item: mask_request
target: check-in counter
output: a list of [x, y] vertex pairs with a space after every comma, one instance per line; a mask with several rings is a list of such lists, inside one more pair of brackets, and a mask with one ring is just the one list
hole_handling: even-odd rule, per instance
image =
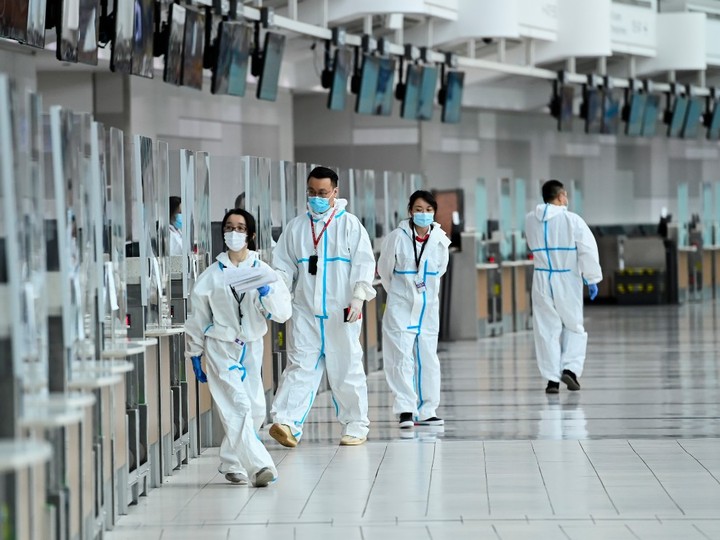
[[697, 246], [680, 246], [677, 251], [678, 255], [678, 299], [680, 303], [684, 303], [697, 300], [695, 287], [697, 283], [695, 273], [694, 257], [697, 251]]
[[491, 337], [501, 335], [503, 331], [503, 315], [504, 309], [502, 301], [502, 273], [499, 263], [478, 263], [476, 267], [476, 300], [478, 337]]
[[51, 459], [52, 449], [48, 442], [41, 440], [2, 439], [0, 443], [0, 508], [2, 512], [1, 524], [4, 538], [36, 540], [45, 540], [53, 537], [54, 526], [48, 517], [45, 499], [45, 464]]
[[705, 295], [705, 299], [717, 299], [720, 295], [720, 245], [705, 245], [703, 248], [703, 275], [708, 277], [705, 280], [705, 287], [708, 291]]
[[502, 326], [504, 332], [517, 332], [531, 329], [531, 295], [532, 271], [534, 264], [532, 260], [521, 260], [519, 261], [505, 261], [501, 262], [502, 282], [501, 292], [502, 296]]
[[171, 350], [178, 350], [171, 346], [171, 340], [175, 337], [184, 335], [184, 327], [169, 327], [150, 330], [146, 331], [146, 337], [156, 338], [158, 342], [154, 359], [155, 374], [157, 378], [154, 386], [149, 386], [155, 394], [153, 402], [158, 408], [152, 412], [157, 415], [152, 421], [157, 423], [157, 429], [153, 429], [152, 439], [157, 435], [157, 442], [150, 441], [150, 456], [160, 456], [156, 466], [151, 461], [153, 487], [160, 485], [163, 476], [168, 476], [183, 463], [187, 461], [187, 447], [190, 442], [186, 432], [184, 439], [182, 432], [182, 409], [183, 397], [181, 387], [172, 385], [173, 364]]

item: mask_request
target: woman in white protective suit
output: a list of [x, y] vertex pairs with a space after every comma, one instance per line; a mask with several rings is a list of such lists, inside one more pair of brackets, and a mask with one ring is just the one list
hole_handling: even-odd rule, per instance
[[385, 238], [378, 263], [378, 272], [388, 296], [383, 321], [383, 348], [384, 370], [388, 384], [394, 396], [393, 412], [399, 415], [399, 428], [411, 428], [415, 425], [443, 426], [443, 420], [435, 415], [440, 399], [440, 366], [437, 350], [439, 326], [439, 302], [440, 280], [448, 266], [450, 240], [434, 219], [438, 203], [429, 191], [416, 191], [410, 198], [408, 206], [410, 218], [403, 222]]
[[[191, 297], [192, 312], [186, 323], [186, 357], [191, 358], [195, 375], [200, 382], [207, 382], [225, 430], [225, 435], [220, 450], [220, 471], [232, 484], [247, 484], [249, 478], [256, 487], [265, 487], [278, 476], [272, 459], [257, 434], [266, 413], [266, 408], [261, 377], [263, 350], [263, 337], [267, 331], [267, 319], [284, 322], [292, 315], [290, 293], [281, 279], [255, 289], [240, 293], [226, 284], [226, 270], [235, 268], [240, 269], [261, 268], [272, 275], [274, 271], [260, 259], [253, 249], [256, 228], [253, 216], [243, 209], [233, 209], [226, 214], [222, 222], [224, 240], [229, 250], [218, 255], [216, 262], [203, 272], [194, 286]], [[201, 356], [205, 358], [206, 373], [202, 371]]]

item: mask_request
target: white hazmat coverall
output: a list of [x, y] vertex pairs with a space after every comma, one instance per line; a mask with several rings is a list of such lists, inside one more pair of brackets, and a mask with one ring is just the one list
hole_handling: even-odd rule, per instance
[[586, 355], [587, 337], [583, 324], [583, 279], [589, 284], [599, 283], [602, 279], [597, 244], [589, 228], [582, 218], [565, 207], [552, 204], [541, 204], [526, 216], [525, 230], [528, 245], [534, 256], [534, 270], [532, 293], [534, 336], [538, 366], [543, 378], [559, 383], [563, 370], [570, 370], [579, 378], [582, 374]]
[[[416, 241], [416, 236], [408, 220], [404, 220], [384, 241], [378, 263], [378, 272], [388, 296], [383, 321], [383, 354], [385, 375], [389, 386], [395, 398], [392, 412], [397, 414], [408, 412], [420, 420], [435, 417], [440, 398], [440, 365], [437, 353], [437, 346], [439, 327], [439, 305], [440, 279], [446, 271], [449, 257], [448, 248], [450, 241], [438, 223], [434, 223], [421, 256], [422, 244]], [[425, 288], [415, 286], [420, 281], [424, 283]], [[416, 261], [416, 253], [420, 258], [419, 265]]]
[[[295, 438], [300, 439], [304, 424], [317, 393], [322, 374], [326, 371], [338, 420], [343, 424], [343, 434], [362, 439], [367, 436], [369, 426], [366, 377], [363, 364], [363, 352], [359, 339], [362, 322], [345, 323], [343, 311], [354, 297], [370, 301], [376, 294], [372, 284], [375, 272], [375, 260], [369, 237], [358, 218], [345, 210], [348, 201], [336, 197], [334, 206], [320, 216], [309, 212], [291, 220], [281, 235], [273, 252], [273, 265], [294, 293], [291, 335], [288, 341], [288, 364], [282, 375], [271, 412], [274, 422], [289, 425]], [[319, 239], [317, 250], [317, 275], [309, 274], [309, 260], [314, 251], [311, 225]], [[326, 224], [325, 233], [319, 236]]]
[[[204, 354], [206, 373], [210, 391], [225, 429], [225, 435], [220, 450], [220, 473], [243, 473], [250, 478], [264, 467], [270, 467], [277, 478], [277, 473], [272, 460], [257, 434], [264, 418], [266, 409], [261, 375], [263, 351], [263, 337], [267, 331], [267, 319], [283, 323], [291, 316], [291, 295], [282, 279], [270, 284], [270, 292], [262, 298], [256, 289], [239, 296], [241, 303], [237, 302], [223, 275], [224, 268], [234, 266], [224, 251], [216, 257], [217, 262], [205, 270], [196, 282], [191, 295], [192, 312], [185, 325], [186, 337], [186, 358]], [[249, 251], [248, 256], [237, 268], [265, 265], [254, 251]]]

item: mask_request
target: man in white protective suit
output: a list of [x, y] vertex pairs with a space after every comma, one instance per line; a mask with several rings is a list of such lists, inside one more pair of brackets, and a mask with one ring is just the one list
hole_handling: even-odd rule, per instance
[[274, 422], [269, 431], [270, 435], [285, 447], [295, 447], [302, 436], [304, 423], [315, 399], [322, 375], [326, 371], [338, 420], [343, 427], [340, 445], [353, 446], [365, 443], [369, 427], [366, 377], [363, 364], [363, 351], [359, 340], [363, 302], [374, 298], [376, 293], [372, 285], [375, 272], [375, 260], [369, 236], [357, 217], [346, 211], [347, 200], [338, 198], [338, 177], [332, 169], [317, 166], [310, 174], [307, 181], [308, 211], [290, 221], [278, 241], [273, 253], [273, 266], [294, 294], [291, 332], [288, 342], [288, 364], [282, 375], [271, 412]]
[[[254, 217], [242, 208], [228, 211], [222, 221], [223, 238], [228, 250], [217, 255], [217, 261], [205, 270], [194, 285], [191, 298], [192, 313], [185, 324], [186, 356], [191, 359], [196, 378], [202, 383], [207, 382], [225, 431], [220, 450], [220, 471], [229, 483], [241, 485], [251, 482], [255, 487], [264, 487], [277, 478], [277, 471], [271, 457], [258, 436], [266, 411], [261, 375], [264, 343], [263, 338], [268, 329], [268, 319], [283, 323], [291, 316], [291, 300], [289, 291], [282, 280], [255, 284], [253, 288], [245, 289], [229, 284], [228, 275], [251, 273], [262, 269], [266, 275], [274, 276], [274, 271], [258, 257], [254, 244], [256, 229]], [[206, 370], [202, 370], [202, 356]]]
[[527, 243], [534, 257], [534, 271], [532, 293], [534, 337], [538, 366], [543, 377], [548, 380], [546, 393], [555, 394], [559, 392], [559, 381], [566, 383], [568, 390], [575, 391], [581, 389], [578, 379], [582, 374], [586, 355], [587, 337], [583, 324], [583, 282], [588, 285], [590, 299], [594, 300], [597, 295], [597, 285], [602, 279], [597, 244], [588, 226], [580, 216], [567, 210], [568, 200], [567, 193], [562, 183], [556, 180], [549, 180], [541, 187], [544, 202], [526, 216], [525, 228]]

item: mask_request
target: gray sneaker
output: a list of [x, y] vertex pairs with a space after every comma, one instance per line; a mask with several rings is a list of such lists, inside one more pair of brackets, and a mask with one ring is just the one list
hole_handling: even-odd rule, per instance
[[229, 472], [224, 475], [225, 479], [229, 482], [236, 485], [248, 485], [248, 479], [246, 475], [239, 473]]
[[271, 469], [267, 467], [264, 467], [257, 472], [254, 478], [253, 482], [253, 486], [258, 488], [267, 486], [276, 479]]

